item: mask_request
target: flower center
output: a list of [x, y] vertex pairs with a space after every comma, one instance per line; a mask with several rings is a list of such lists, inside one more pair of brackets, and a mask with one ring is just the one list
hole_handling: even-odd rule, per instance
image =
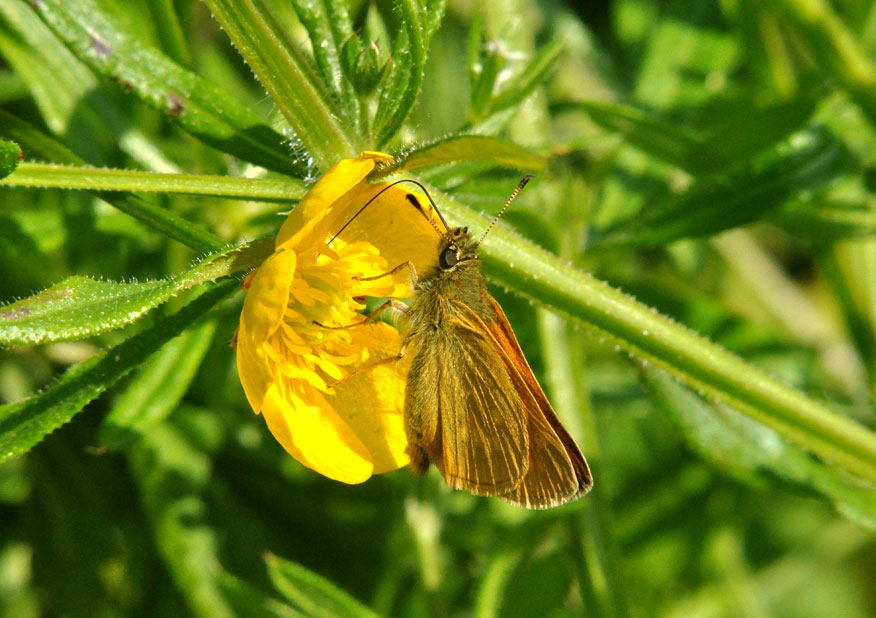
[[331, 384], [342, 379], [358, 366], [379, 354], [384, 357], [394, 354], [400, 342], [398, 332], [391, 325], [381, 322], [362, 324], [366, 297], [406, 296], [409, 292], [406, 286], [395, 284], [391, 275], [370, 281], [360, 279], [385, 274], [390, 268], [375, 246], [366, 242], [347, 243], [336, 238], [330, 245], [321, 242], [298, 254], [295, 277], [290, 287], [287, 307], [281, 327], [274, 334], [272, 344], [278, 371], [291, 378], [300, 378], [325, 393]]

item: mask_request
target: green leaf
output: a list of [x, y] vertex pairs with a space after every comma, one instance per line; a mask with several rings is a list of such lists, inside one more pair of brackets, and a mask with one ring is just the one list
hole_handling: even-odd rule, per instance
[[320, 74], [320, 82], [328, 89], [333, 100], [339, 103], [339, 109], [347, 124], [355, 126], [359, 119], [360, 103], [354, 92], [350, 81], [343, 78], [345, 74], [340, 51], [345, 41], [352, 40], [354, 33], [351, 21], [344, 4], [339, 2], [315, 2], [296, 0], [292, 4], [302, 24], [308, 32], [316, 64]]
[[876, 65], [858, 41], [855, 34], [834, 11], [830, 3], [823, 0], [777, 0], [776, 5], [784, 18], [783, 25], [789, 29], [794, 39], [802, 43], [825, 74], [846, 90], [872, 122], [876, 122]]
[[237, 616], [245, 618], [307, 618], [306, 615], [272, 597], [266, 595], [253, 587], [243, 580], [232, 575], [225, 571], [219, 573], [219, 582], [228, 601], [237, 613]]
[[273, 242], [269, 240], [233, 248], [205, 259], [188, 271], [173, 278], [140, 283], [122, 283], [94, 280], [86, 277], [74, 276], [36, 295], [0, 308], [0, 345], [32, 345], [86, 338], [130, 324], [161, 303], [196, 285], [247, 270], [259, 264], [270, 254]]
[[155, 31], [161, 42], [161, 48], [173, 61], [182, 66], [190, 66], [192, 61], [190, 51], [178, 16], [172, 0], [148, 0], [147, 5], [155, 24]]
[[703, 139], [697, 132], [682, 125], [667, 121], [658, 116], [632, 106], [616, 103], [587, 101], [578, 103], [563, 105], [560, 109], [573, 108], [577, 107], [585, 111], [592, 120], [604, 128], [621, 133], [626, 141], [663, 161], [686, 169], [690, 163], [690, 153], [702, 146]]
[[[135, 195], [116, 192], [101, 192], [97, 195], [115, 207], [155, 229], [180, 242], [199, 251], [221, 250], [226, 245], [220, 238], [166, 209], [146, 201]], [[43, 133], [28, 123], [0, 109], [0, 136], [13, 140], [20, 144], [26, 157], [37, 157], [68, 165], [85, 165], [83, 160], [57, 141]]]
[[66, 134], [70, 127], [73, 114], [79, 114], [78, 121], [93, 131], [106, 130], [105, 123], [108, 118], [99, 119], [87, 105], [78, 109], [86, 95], [97, 87], [97, 78], [58, 39], [25, 2], [14, 0], [0, 4], [0, 52], [6, 60], [26, 82], [46, 124], [55, 134]]
[[297, 176], [304, 175], [305, 167], [293, 161], [284, 143], [284, 138], [265, 124], [253, 113], [229, 97], [223, 89], [181, 67], [157, 50], [142, 43], [137, 37], [117, 26], [110, 15], [103, 13], [94, 0], [82, 0], [73, 4], [62, 0], [44, 0], [33, 5], [45, 21], [79, 58], [97, 72], [121, 84], [157, 110], [161, 111], [193, 135], [216, 148], [270, 169]]
[[272, 554], [266, 556], [269, 576], [277, 590], [306, 615], [315, 618], [335, 618], [341, 616], [349, 618], [377, 618], [375, 613], [329, 581], [313, 572], [297, 564], [282, 559]]
[[866, 197], [857, 202], [845, 199], [829, 198], [794, 200], [772, 214], [771, 220], [788, 231], [802, 238], [821, 244], [843, 238], [876, 235], [876, 201]]
[[300, 53], [264, 5], [253, 0], [206, 0], [206, 3], [237, 49], [271, 97], [295, 133], [295, 137], [307, 151], [319, 169], [326, 171], [340, 159], [354, 156], [361, 150], [359, 137], [341, 121], [344, 116], [338, 109], [306, 58]]
[[180, 403], [210, 347], [216, 328], [216, 320], [206, 320], [197, 326], [188, 330], [166, 344], [162, 349], [147, 360], [138, 376], [127, 388], [104, 419], [98, 434], [98, 443], [112, 450], [118, 450], [139, 438], [169, 415]]
[[683, 238], [713, 235], [721, 231], [759, 220], [799, 192], [819, 188], [849, 168], [850, 155], [840, 142], [824, 131], [811, 131], [795, 137], [789, 143], [725, 175], [705, 178], [679, 197], [674, 197], [651, 207], [633, 220], [622, 224], [608, 233], [605, 244], [627, 244], [651, 246], [668, 243]]
[[581, 108], [596, 123], [607, 129], [621, 133], [626, 141], [662, 161], [679, 167], [697, 176], [723, 171], [773, 145], [802, 127], [813, 114], [817, 98], [814, 94], [764, 106], [756, 106], [747, 101], [740, 103], [738, 113], [734, 114], [727, 111], [721, 120], [702, 130], [697, 131], [630, 105], [590, 101], [559, 105], [558, 110]]
[[504, 84], [499, 92], [493, 97], [488, 106], [488, 113], [493, 114], [518, 105], [542, 83], [553, 69], [557, 61], [564, 50], [564, 42], [559, 39], [555, 39], [540, 48], [538, 52], [524, 69], [516, 74]]
[[490, 161], [502, 166], [523, 171], [536, 172], [544, 171], [547, 161], [542, 157], [511, 141], [496, 137], [476, 135], [460, 135], [443, 139], [405, 151], [396, 156], [391, 164], [377, 169], [372, 174], [372, 178], [379, 178], [387, 175], [424, 167], [456, 162], [483, 161]]
[[128, 191], [135, 192], [151, 192], [214, 196], [236, 199], [288, 202], [301, 199], [306, 193], [307, 189], [303, 181], [295, 179], [237, 178], [227, 176], [161, 173], [39, 163], [24, 163], [19, 165], [14, 176], [0, 181], [5, 186], [75, 189], [108, 192]]
[[[393, 57], [396, 62], [390, 74], [389, 80], [392, 87], [384, 88], [374, 125], [378, 128], [376, 143], [378, 148], [387, 143], [401, 128], [413, 108], [422, 89], [428, 46], [436, 26], [427, 29], [423, 23], [423, 12], [416, 0], [400, 0], [398, 4], [406, 38], [399, 36], [396, 41], [402, 44], [404, 49], [394, 50]], [[430, 19], [436, 25], [443, 16], [444, 6], [442, 2], [431, 8]]]
[[212, 479], [212, 462], [210, 456], [195, 445], [182, 430], [170, 423], [161, 423], [134, 445], [129, 459], [134, 479], [138, 483], [141, 500], [149, 517], [158, 551], [179, 592], [185, 599], [193, 615], [203, 618], [233, 618], [237, 615], [230, 600], [226, 599], [219, 579], [220, 565], [216, 532], [208, 518], [209, 507], [204, 495]]
[[18, 166], [23, 155], [20, 147], [14, 142], [0, 140], [0, 179], [7, 177], [15, 171]]
[[50, 433], [67, 422], [85, 406], [171, 339], [206, 316], [217, 303], [236, 289], [236, 282], [227, 282], [209, 290], [177, 313], [109, 350], [98, 354], [70, 368], [48, 388], [21, 402], [0, 406], [0, 461], [17, 456], [27, 451]]
[[710, 405], [663, 371], [644, 365], [643, 372], [658, 408], [674, 422], [690, 445], [700, 456], [733, 476], [749, 482], [768, 482], [772, 476], [820, 495], [832, 503], [843, 515], [872, 531], [876, 531], [876, 494], [871, 487], [855, 482], [846, 475], [809, 456], [798, 448], [788, 443], [773, 430], [744, 416], [731, 407]]

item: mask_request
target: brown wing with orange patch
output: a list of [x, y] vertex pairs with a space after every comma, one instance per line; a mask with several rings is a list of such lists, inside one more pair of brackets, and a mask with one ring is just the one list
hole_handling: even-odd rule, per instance
[[592, 476], [588, 465], [577, 444], [561, 423], [534, 375], [519, 345], [501, 306], [489, 295], [489, 303], [495, 315], [486, 325], [519, 397], [524, 404], [529, 420], [530, 463], [528, 471], [522, 482], [511, 491], [501, 497], [511, 502], [532, 508], [547, 508], [575, 499], [590, 490], [592, 486]]

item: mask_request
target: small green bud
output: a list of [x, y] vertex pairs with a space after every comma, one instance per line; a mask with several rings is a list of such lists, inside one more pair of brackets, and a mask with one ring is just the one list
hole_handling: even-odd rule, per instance
[[380, 51], [376, 43], [372, 42], [364, 47], [358, 37], [354, 35], [344, 43], [341, 52], [341, 60], [343, 69], [359, 96], [366, 96], [372, 93], [383, 77], [389, 65], [389, 61], [383, 62], [380, 57]]

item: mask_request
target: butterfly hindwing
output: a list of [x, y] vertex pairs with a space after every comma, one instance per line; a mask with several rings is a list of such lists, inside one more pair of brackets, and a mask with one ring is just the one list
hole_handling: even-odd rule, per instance
[[464, 313], [442, 321], [441, 327], [421, 336], [434, 338], [428, 341], [420, 338], [408, 375], [407, 400], [409, 439], [413, 446], [411, 454], [416, 466], [418, 449], [424, 451], [441, 472], [448, 485], [478, 494], [496, 496], [510, 491], [522, 481], [528, 466], [528, 426], [524, 410], [490, 336]]

